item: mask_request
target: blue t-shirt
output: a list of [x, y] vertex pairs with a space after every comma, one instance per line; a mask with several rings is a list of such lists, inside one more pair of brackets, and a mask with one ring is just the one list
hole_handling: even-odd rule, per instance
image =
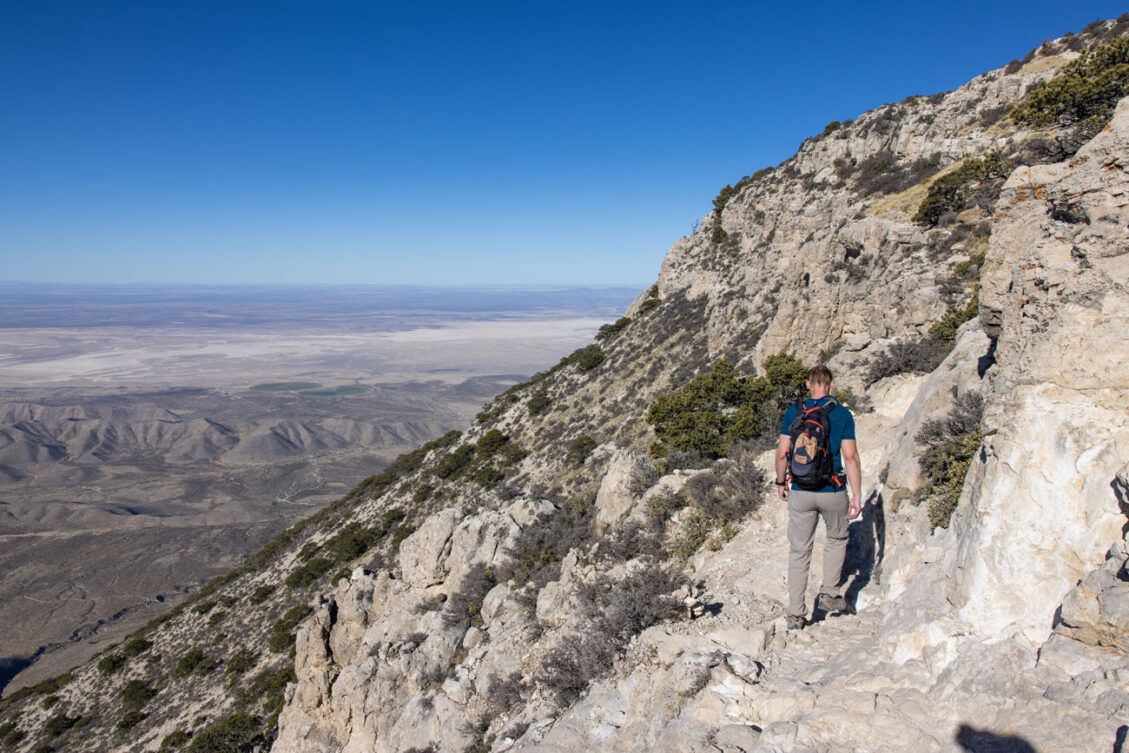
[[[841, 444], [843, 440], [855, 440], [855, 426], [853, 416], [849, 410], [842, 405], [836, 404], [829, 413], [828, 417], [830, 426], [829, 447], [833, 460], [833, 465], [835, 473], [845, 480], [843, 476], [843, 466], [841, 454]], [[781, 435], [790, 436], [789, 428], [797, 414], [797, 405], [791, 404], [784, 414], [780, 431]], [[809, 408], [824, 404], [830, 397], [826, 396], [817, 400], [809, 398], [804, 401], [804, 407]], [[831, 483], [817, 491], [822, 493], [839, 491], [846, 487], [835, 487]], [[791, 489], [799, 490], [794, 482]]]

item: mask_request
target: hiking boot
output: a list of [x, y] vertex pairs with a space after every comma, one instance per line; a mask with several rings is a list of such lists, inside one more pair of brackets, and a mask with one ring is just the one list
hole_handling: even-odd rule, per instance
[[827, 593], [820, 593], [818, 596], [818, 603], [821, 608], [828, 613], [841, 612], [847, 611], [847, 605], [844, 595], [839, 595], [835, 596]]
[[803, 616], [795, 615], [788, 615], [786, 618], [786, 629], [790, 631], [803, 629], [805, 627], [806, 621]]

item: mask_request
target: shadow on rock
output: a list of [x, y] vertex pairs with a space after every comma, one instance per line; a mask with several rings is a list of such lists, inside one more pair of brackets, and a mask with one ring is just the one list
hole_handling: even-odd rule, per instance
[[957, 744], [967, 753], [1037, 753], [1037, 749], [1021, 737], [1013, 735], [1000, 735], [987, 730], [980, 730], [965, 724], [959, 727], [954, 738]]
[[881, 583], [882, 565], [885, 553], [886, 527], [884, 513], [884, 501], [880, 492], [874, 491], [863, 504], [861, 517], [850, 524], [847, 554], [842, 576], [844, 580], [854, 576], [845, 592], [845, 597], [851, 611], [854, 610], [859, 593], [873, 580], [877, 584]]

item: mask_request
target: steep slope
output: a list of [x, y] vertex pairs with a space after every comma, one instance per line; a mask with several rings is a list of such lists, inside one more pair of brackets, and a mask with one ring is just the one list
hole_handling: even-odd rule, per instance
[[[1129, 225], [1129, 102], [1097, 136], [1087, 124], [1019, 125], [1007, 112], [1084, 50], [1129, 32], [1125, 19], [1093, 26], [947, 94], [885, 106], [806, 142], [795, 157], [722, 193], [699, 230], [673, 247], [654, 286], [592, 345], [492, 402], [472, 427], [408, 454], [323, 513], [291, 530], [165, 620], [61, 681], [3, 702], [4, 733], [21, 752], [46, 743], [67, 750], [325, 751], [650, 750], [987, 750], [1024, 744], [1054, 751], [1110, 751], [1129, 703], [1122, 580], [1126, 551], [1120, 540], [1126, 447], [1124, 349], [1114, 334], [1127, 323], [1125, 228]], [[780, 630], [785, 552], [782, 509], [767, 500], [762, 471], [781, 405], [794, 395], [801, 364], [781, 352], [829, 362], [854, 394], [869, 498], [863, 520], [853, 526], [850, 594], [859, 614], [826, 620], [797, 635]]]

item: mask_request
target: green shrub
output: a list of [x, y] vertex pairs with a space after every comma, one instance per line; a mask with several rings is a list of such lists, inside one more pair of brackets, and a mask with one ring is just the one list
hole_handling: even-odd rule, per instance
[[42, 699], [41, 703], [42, 709], [48, 710], [58, 703], [60, 696], [52, 694], [47, 696]]
[[958, 503], [966, 475], [983, 439], [981, 424], [983, 413], [983, 398], [979, 393], [971, 392], [958, 397], [947, 415], [924, 423], [915, 438], [923, 446], [920, 464], [928, 485], [924, 491], [928, 501], [930, 527], [947, 528]]
[[823, 136], [827, 136], [836, 131], [840, 129], [843, 125], [837, 120], [833, 120], [826, 125], [823, 130], [822, 133]]
[[467, 444], [454, 449], [442, 457], [433, 469], [433, 474], [442, 479], [453, 480], [463, 473], [471, 464], [475, 456], [476, 450], [474, 446]]
[[416, 526], [410, 523], [406, 523], [399, 526], [393, 533], [391, 537], [391, 544], [393, 549], [397, 549], [402, 542], [416, 530]]
[[48, 718], [44, 725], [44, 733], [49, 737], [57, 737], [66, 731], [77, 725], [83, 717], [71, 717], [64, 714], [59, 714]]
[[184, 678], [194, 674], [204, 675], [212, 671], [216, 664], [207, 656], [203, 650], [197, 647], [193, 647], [183, 654], [176, 664], [174, 673], [177, 678]]
[[419, 469], [430, 452], [449, 447], [455, 444], [461, 436], [461, 432], [453, 430], [434, 440], [425, 444], [413, 451], [400, 455], [383, 471], [364, 480], [341, 501], [346, 502], [360, 499], [377, 497], [405, 476]]
[[289, 608], [273, 625], [267, 647], [272, 651], [278, 653], [286, 652], [293, 645], [295, 638], [295, 631], [299, 623], [313, 612], [311, 606], [300, 604]]
[[478, 469], [473, 476], [474, 481], [486, 489], [493, 489], [504, 479], [505, 473], [490, 464], [486, 464]]
[[237, 712], [205, 728], [193, 737], [188, 750], [192, 753], [251, 753], [258, 747], [264, 746], [266, 742], [260, 718], [243, 712]]
[[205, 601], [195, 604], [192, 608], [193, 612], [199, 615], [203, 615], [207, 613], [216, 606], [217, 602], [213, 600]]
[[648, 410], [646, 417], [662, 444], [656, 449], [661, 453], [665, 450], [699, 453], [708, 458], [722, 457], [735, 442], [755, 440], [765, 443], [776, 438], [780, 419], [786, 407], [803, 395], [807, 370], [801, 362], [790, 356], [780, 354], [764, 359], [765, 374], [755, 379], [739, 375], [734, 366], [726, 359], [717, 360], [710, 371], [695, 378], [674, 392], [659, 397]]
[[7, 721], [0, 724], [0, 743], [9, 746], [13, 746], [24, 738], [24, 734], [17, 726], [14, 721]]
[[135, 727], [146, 718], [147, 715], [137, 710], [130, 710], [125, 713], [118, 721], [115, 726], [116, 730], [120, 732], [127, 732]]
[[147, 651], [152, 645], [150, 641], [140, 636], [135, 636], [126, 641], [122, 649], [123, 654], [129, 657], [135, 657]]
[[272, 595], [276, 589], [276, 586], [272, 584], [264, 584], [255, 588], [249, 597], [249, 601], [255, 605], [261, 604], [267, 600]]
[[335, 564], [333, 560], [323, 557], [315, 557], [292, 571], [285, 580], [286, 585], [291, 588], [302, 588], [312, 583], [330, 570]]
[[579, 372], [588, 372], [600, 365], [605, 359], [605, 354], [599, 345], [593, 344], [580, 349], [569, 356], [570, 362], [576, 365]]
[[287, 684], [297, 682], [292, 663], [262, 670], [236, 692], [237, 703], [246, 708], [257, 704], [266, 715], [266, 728], [273, 728], [284, 705], [284, 692]]
[[476, 444], [476, 451], [479, 457], [488, 458], [503, 448], [509, 442], [509, 438], [502, 432], [499, 429], [495, 428], [488, 431], [482, 435]]
[[640, 305], [639, 310], [642, 312], [646, 312], [660, 305], [661, 301], [657, 284], [652, 286], [648, 290], [646, 295]]
[[235, 678], [244, 674], [254, 666], [257, 660], [257, 654], [246, 648], [240, 648], [225, 662], [224, 671], [230, 677]]
[[698, 510], [691, 510], [684, 518], [678, 535], [672, 545], [671, 550], [675, 556], [682, 560], [686, 560], [700, 549], [708, 538], [714, 527], [713, 522], [704, 514]]
[[530, 415], [535, 416], [542, 414], [550, 405], [551, 401], [546, 390], [542, 388], [532, 394], [527, 403], [527, 408]]
[[938, 178], [930, 184], [926, 195], [913, 217], [913, 222], [930, 227], [937, 225], [944, 215], [959, 212], [974, 206], [990, 209], [998, 195], [999, 190], [1012, 167], [1011, 163], [998, 152], [991, 152], [981, 157], [967, 158], [960, 167]]
[[712, 243], [717, 244], [724, 243], [728, 238], [728, 234], [721, 225], [719, 220], [714, 226], [711, 232], [710, 239]]
[[941, 343], [950, 346], [955, 342], [957, 331], [960, 326], [976, 317], [978, 313], [978, 298], [975, 294], [962, 306], [951, 306], [946, 313], [929, 328], [929, 336]]
[[96, 665], [99, 672], [105, 675], [115, 674], [125, 666], [128, 660], [123, 654], [116, 653], [109, 653], [101, 657]]
[[613, 337], [626, 328], [632, 320], [628, 317], [624, 316], [612, 323], [602, 325], [597, 332], [596, 338], [599, 342]]
[[355, 521], [345, 526], [325, 543], [324, 551], [332, 556], [334, 562], [349, 562], [359, 557], [375, 545], [387, 532], [385, 528], [365, 527]]
[[767, 167], [756, 171], [752, 175], [746, 176], [741, 179], [734, 185], [727, 185], [723, 187], [713, 201], [714, 212], [719, 219], [722, 211], [731, 199], [737, 195], [742, 189], [772, 172], [773, 168]]
[[594, 439], [586, 435], [582, 435], [571, 441], [567, 448], [566, 457], [568, 463], [574, 466], [579, 466], [583, 464], [591, 453], [599, 445]]
[[0, 742], [9, 747], [14, 747], [25, 738], [26, 734], [23, 730], [19, 729], [13, 722], [7, 722], [0, 725]]
[[1087, 131], [1095, 133], [1105, 126], [1111, 118], [1118, 101], [1129, 94], [1129, 37], [1120, 37], [1105, 42], [1066, 65], [1052, 79], [1034, 85], [1010, 114], [1011, 119], [1019, 125], [1038, 126], [1060, 125], [1065, 126], [1082, 125]]
[[177, 729], [167, 735], [162, 739], [159, 750], [163, 753], [180, 749], [192, 738], [189, 734], [183, 730]]
[[71, 672], [67, 672], [44, 681], [32, 686], [28, 686], [15, 691], [10, 694], [5, 696], [3, 700], [13, 703], [35, 695], [54, 693], [68, 684], [72, 680]]
[[137, 710], [142, 709], [157, 692], [145, 682], [136, 678], [127, 682], [122, 688], [119, 694], [126, 709]]

